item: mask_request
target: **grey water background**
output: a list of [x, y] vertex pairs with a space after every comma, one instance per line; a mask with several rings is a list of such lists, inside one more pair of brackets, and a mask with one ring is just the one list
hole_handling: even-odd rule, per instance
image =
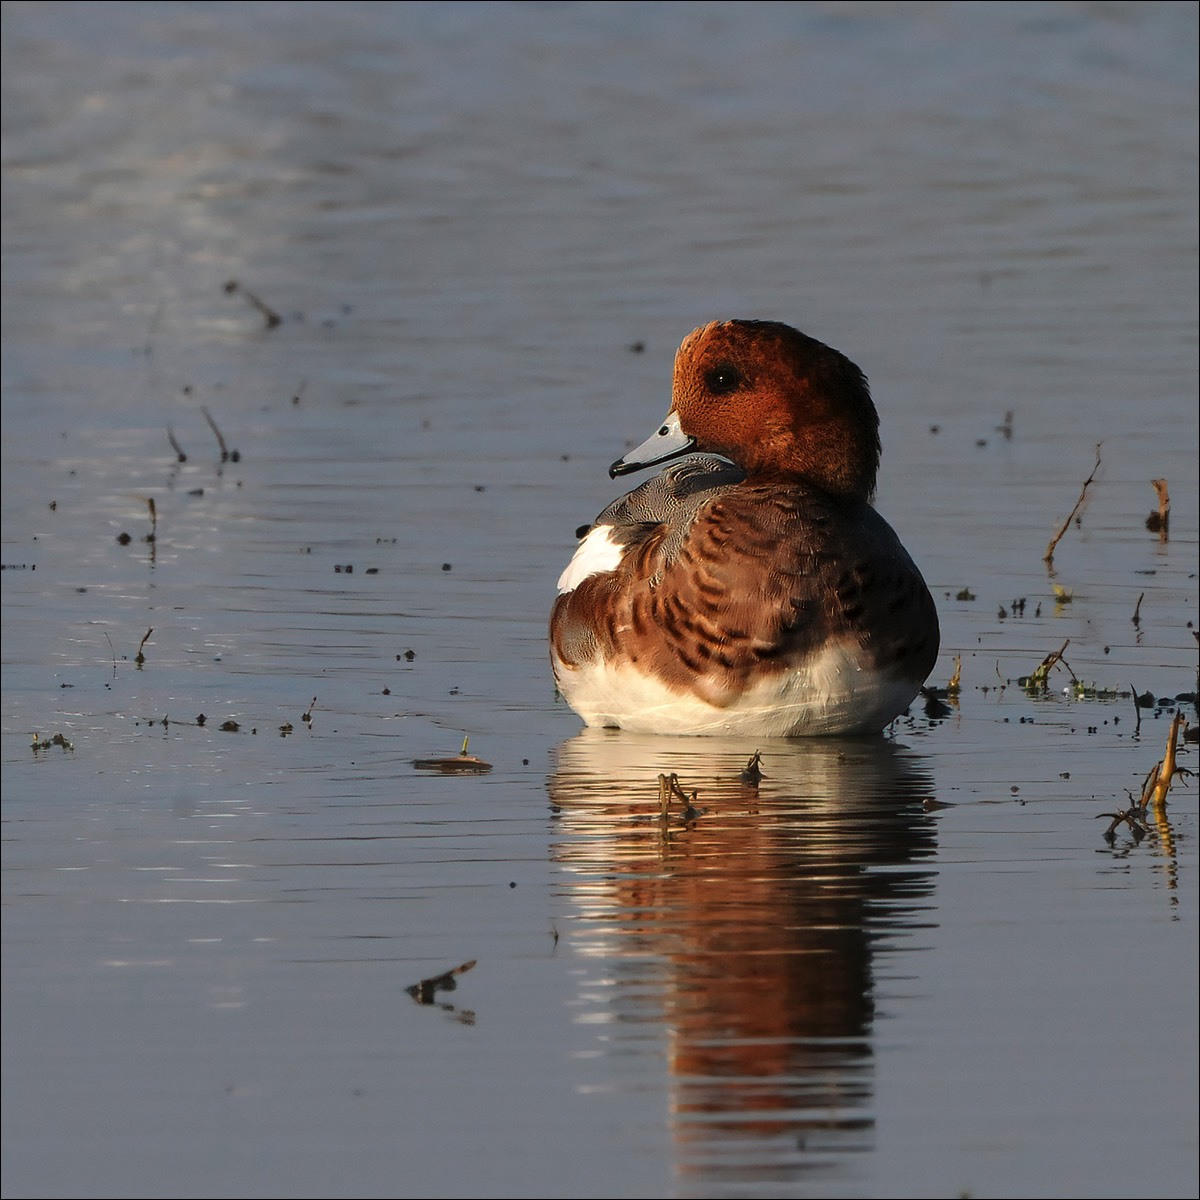
[[[5, 3], [3, 7], [3, 1193], [7, 1196], [1193, 1196], [1197, 1193], [1197, 811], [1195, 779], [1177, 781], [1167, 818], [1142, 839], [1102, 833], [1163, 752], [1169, 716], [1197, 686], [1197, 6], [1184, 4]], [[783, 319], [845, 351], [871, 376], [885, 440], [879, 504], [923, 569], [942, 610], [941, 685], [962, 656], [962, 696], [939, 716], [917, 705], [880, 740], [769, 745], [586, 734], [553, 693], [544, 644], [546, 613], [574, 535], [615, 493], [604, 468], [666, 413], [673, 348], [696, 323], [731, 316]], [[698, 792], [696, 821], [656, 821], [659, 772]], [[491, 773], [442, 776], [412, 760], [457, 753], [465, 736]], [[1048, 573], [1041, 557], [1097, 460], [1097, 476]], [[1146, 530], [1155, 477], [1171, 485], [1169, 538]], [[424, 1005], [407, 988], [473, 960]], [[1044, 692], [1017, 684], [1067, 643]], [[736, 780], [755, 748], [767, 774], [756, 793]], [[205, 409], [237, 457], [222, 462]], [[283, 318], [268, 329], [247, 289]]]

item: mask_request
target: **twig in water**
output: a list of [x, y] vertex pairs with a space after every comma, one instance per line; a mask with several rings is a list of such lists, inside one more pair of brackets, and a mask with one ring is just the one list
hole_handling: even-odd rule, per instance
[[1087, 490], [1093, 481], [1101, 463], [1101, 450], [1102, 442], [1096, 445], [1096, 463], [1091, 473], [1083, 485], [1077, 502], [1066, 520], [1058, 531], [1050, 541], [1043, 559], [1048, 565], [1052, 565], [1055, 548], [1084, 504]]
[[699, 791], [693, 791], [690, 797], [683, 791], [676, 773], [659, 774], [659, 792], [660, 817], [665, 826], [668, 817], [670, 800], [674, 797], [680, 800], [683, 806], [683, 817], [685, 821], [693, 820], [701, 814], [695, 806]]
[[955, 666], [953, 674], [948, 682], [947, 689], [948, 694], [953, 695], [958, 695], [961, 690], [961, 654], [955, 656]]
[[1166, 797], [1173, 779], [1177, 775], [1187, 776], [1194, 773], [1177, 765], [1176, 746], [1181, 729], [1186, 730], [1187, 724], [1181, 713], [1177, 712], [1171, 722], [1164, 756], [1148, 773], [1142, 787], [1141, 798], [1127, 809], [1097, 815], [1110, 818], [1111, 822], [1104, 835], [1105, 839], [1112, 844], [1117, 827], [1123, 823], [1128, 825], [1137, 842], [1153, 830], [1147, 822], [1148, 810], [1153, 807], [1155, 824], [1164, 843], [1173, 855], [1173, 835], [1166, 813]]
[[761, 752], [756, 750], [739, 776], [740, 781], [757, 788], [764, 777], [761, 767]]
[[1164, 757], [1151, 771], [1143, 787], [1141, 802], [1143, 809], [1153, 805], [1157, 811], [1165, 807], [1167, 795], [1173, 778], [1176, 774], [1187, 775], [1193, 773], [1177, 765], [1176, 756], [1176, 745], [1181, 728], [1186, 724], [1181, 712], [1176, 712], [1170, 726]]
[[1030, 688], [1045, 688], [1048, 684], [1048, 676], [1051, 669], [1060, 662], [1067, 669], [1073, 680], [1077, 682], [1073, 672], [1063, 657], [1065, 650], [1069, 644], [1068, 638], [1059, 650], [1049, 653], [1031, 675], [1020, 680], [1022, 686]]
[[144, 665], [145, 659], [143, 652], [145, 645], [153, 632], [153, 626], [147, 630], [139, 645], [138, 652], [135, 658], [135, 662], [139, 669]]
[[1097, 816], [1111, 818], [1111, 822], [1103, 836], [1111, 844], [1114, 840], [1116, 830], [1123, 823], [1128, 825], [1135, 841], [1140, 842], [1150, 831], [1149, 827], [1144, 823], [1145, 809], [1136, 805], [1124, 810], [1120, 810], [1115, 813], [1102, 813]]
[[262, 316], [268, 330], [282, 324], [282, 317], [274, 310], [253, 293], [241, 286], [237, 280], [230, 280], [223, 286], [226, 294], [241, 293], [249, 303], [257, 309]]
[[227, 446], [222, 434], [213, 417], [205, 406], [201, 406], [201, 411], [218, 442], [222, 462], [229, 461], [237, 462], [240, 457], [238, 450], [230, 451]]
[[170, 445], [175, 452], [179, 463], [185, 463], [187, 460], [187, 456], [177, 441], [173, 432], [172, 428], [168, 425], [167, 434]]

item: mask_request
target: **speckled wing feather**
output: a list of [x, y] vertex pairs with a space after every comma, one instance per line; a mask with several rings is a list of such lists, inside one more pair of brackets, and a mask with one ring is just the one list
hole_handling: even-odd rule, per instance
[[[629, 555], [638, 553], [651, 542], [656, 549], [655, 562], [664, 567], [675, 559], [698, 511], [714, 499], [726, 493], [746, 478], [743, 471], [725, 458], [708, 455], [692, 455], [674, 462], [654, 477], [609, 504], [590, 525], [577, 531], [582, 538], [601, 525], [610, 530], [611, 539]], [[561, 662], [577, 665], [593, 657], [600, 648], [599, 632], [606, 632], [605, 643], [610, 653], [615, 645], [616, 630], [611, 621], [611, 604], [619, 601], [618, 589], [613, 575], [599, 575], [588, 579], [571, 593], [558, 598], [551, 617], [552, 645]], [[602, 631], [596, 627], [597, 616], [604, 627]]]
[[[589, 578], [566, 600], [593, 629], [584, 656], [625, 654], [668, 684], [696, 691], [716, 706], [731, 703], [756, 677], [795, 669], [823, 646], [836, 641], [851, 647], [862, 667], [924, 678], [936, 658], [936, 616], [924, 582], [890, 526], [865, 502], [840, 500], [790, 482], [737, 483], [731, 475], [716, 486], [687, 492], [675, 502], [695, 506], [690, 521], [670, 529], [646, 521], [628, 541], [629, 567], [619, 591], [612, 575]], [[639, 511], [632, 494], [618, 501], [631, 515]]]

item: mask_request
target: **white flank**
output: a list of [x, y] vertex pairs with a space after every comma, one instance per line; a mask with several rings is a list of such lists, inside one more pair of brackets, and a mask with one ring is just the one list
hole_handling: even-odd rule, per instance
[[914, 683], [859, 669], [845, 649], [829, 647], [801, 671], [766, 677], [727, 707], [716, 707], [696, 696], [671, 689], [629, 664], [591, 662], [574, 669], [555, 664], [559, 688], [570, 704], [589, 726], [619, 728], [638, 733], [770, 737], [815, 736], [877, 732], [906, 709], [919, 690]]
[[610, 572], [616, 569], [623, 555], [623, 547], [611, 538], [612, 525], [604, 525], [593, 528], [582, 541], [558, 582], [558, 590], [561, 595], [570, 592], [592, 575]]

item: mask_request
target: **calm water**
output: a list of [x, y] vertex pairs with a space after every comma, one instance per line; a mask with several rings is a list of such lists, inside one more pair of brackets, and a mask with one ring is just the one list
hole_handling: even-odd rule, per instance
[[[1130, 691], [1170, 698], [1197, 690], [1197, 11], [1194, 4], [5, 4], [3, 11], [3, 1188], [7, 1196], [1185, 1197], [1197, 1195], [1197, 809], [1195, 780], [1178, 782], [1166, 822], [1140, 841], [1102, 833], [1163, 752], [1172, 704], [1136, 709]], [[552, 693], [544, 621], [575, 530], [614, 496], [605, 466], [666, 413], [673, 348], [696, 323], [732, 316], [783, 319], [849, 353], [871, 377], [885, 437], [879, 504], [923, 568], [942, 611], [941, 684], [962, 656], [962, 698], [942, 717], [916, 707], [881, 740], [767, 745], [586, 733]], [[464, 736], [494, 770], [474, 777], [418, 771], [414, 758], [458, 752]], [[657, 778], [673, 771], [698, 798], [694, 821], [658, 819]], [[1048, 573], [1041, 557], [1097, 460], [1100, 470]], [[1171, 486], [1169, 538], [1146, 530], [1156, 477]], [[1017, 684], [1067, 643], [1045, 693]], [[755, 748], [767, 774], [757, 791], [737, 779]], [[450, 990], [408, 988], [470, 962]], [[283, 318], [269, 328], [248, 292]]]

